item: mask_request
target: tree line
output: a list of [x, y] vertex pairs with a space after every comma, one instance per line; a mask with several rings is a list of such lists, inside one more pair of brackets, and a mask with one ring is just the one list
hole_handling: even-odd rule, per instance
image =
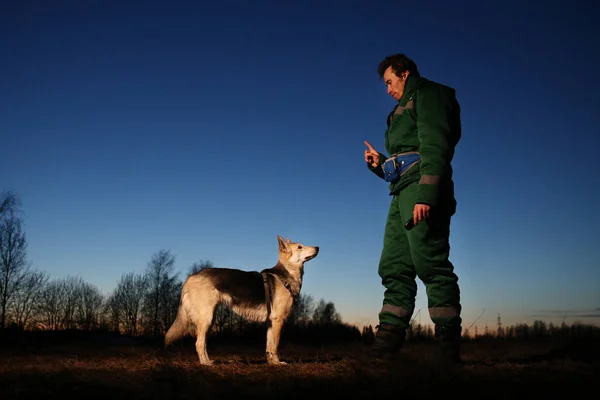
[[[481, 333], [477, 326], [471, 328], [463, 329], [462, 336], [463, 340], [515, 340], [519, 341], [551, 339], [580, 340], [596, 340], [600, 339], [600, 327], [594, 325], [577, 322], [570, 324], [563, 322], [560, 324], [549, 323], [539, 320], [535, 320], [532, 324], [522, 323], [504, 327], [500, 325], [495, 329], [491, 329], [486, 325]], [[425, 325], [418, 323], [413, 320], [407, 330], [407, 340], [424, 341], [431, 341], [435, 339], [434, 329], [433, 325]], [[361, 331], [361, 337], [364, 342], [368, 344], [374, 340], [375, 332], [374, 328], [370, 325], [363, 327]]]
[[[189, 268], [186, 275], [182, 276], [175, 271], [175, 256], [168, 250], [160, 250], [152, 255], [144, 271], [123, 273], [113, 290], [104, 296], [99, 288], [77, 276], [68, 276], [64, 278], [53, 278], [47, 272], [31, 268], [27, 258], [27, 242], [23, 226], [23, 221], [20, 199], [10, 192], [0, 193], [0, 330], [11, 327], [21, 330], [78, 330], [85, 331], [102, 330], [130, 336], [163, 336], [174, 320], [178, 309], [180, 294], [183, 282], [189, 275], [214, 265], [209, 261], [194, 262]], [[334, 304], [321, 298], [317, 303], [310, 294], [301, 293], [287, 322], [287, 334], [302, 340], [321, 341], [362, 340], [368, 343], [374, 339], [374, 327], [364, 326], [361, 331], [356, 327], [344, 323]], [[600, 338], [600, 327], [576, 323], [556, 325], [537, 320], [532, 325], [522, 324], [504, 327], [498, 314], [498, 325], [496, 329], [490, 329], [486, 326], [483, 332], [479, 332], [477, 327], [465, 329], [462, 336], [466, 339], [532, 339], [550, 337], [587, 338]], [[221, 304], [216, 307], [211, 334], [219, 336], [249, 334], [263, 335], [260, 331], [264, 326], [244, 320], [225, 305]], [[425, 340], [434, 338], [433, 326], [418, 324], [413, 320], [407, 334], [408, 340]]]
[[[196, 262], [190, 266], [185, 277], [175, 271], [175, 257], [170, 250], [160, 250], [153, 254], [143, 272], [129, 272], [122, 274], [114, 289], [107, 295], [103, 295], [99, 288], [77, 276], [53, 279], [47, 272], [33, 269], [27, 259], [27, 242], [23, 226], [23, 219], [20, 199], [10, 191], [0, 194], [0, 329], [11, 327], [23, 330], [105, 330], [132, 336], [162, 336], [174, 321], [179, 306], [180, 294], [183, 282], [189, 275], [214, 265], [209, 261]], [[295, 327], [345, 325], [334, 304], [323, 299], [315, 302], [311, 295], [301, 293], [288, 322]], [[213, 329], [214, 333], [240, 332], [252, 325], [235, 314], [227, 306], [220, 304], [215, 311]], [[347, 327], [352, 331], [359, 331], [354, 327]]]

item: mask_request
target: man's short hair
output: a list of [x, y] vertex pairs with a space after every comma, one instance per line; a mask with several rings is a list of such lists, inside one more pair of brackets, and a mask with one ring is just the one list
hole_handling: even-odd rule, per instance
[[383, 78], [384, 73], [388, 67], [391, 67], [396, 76], [400, 77], [401, 74], [406, 71], [409, 71], [411, 75], [416, 77], [420, 77], [419, 71], [415, 62], [404, 54], [403, 53], [399, 53], [394, 55], [386, 56], [379, 64], [377, 70], [380, 78]]

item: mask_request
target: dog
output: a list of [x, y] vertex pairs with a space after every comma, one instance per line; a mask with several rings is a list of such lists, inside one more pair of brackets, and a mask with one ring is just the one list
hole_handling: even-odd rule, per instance
[[207, 268], [188, 276], [182, 288], [179, 309], [175, 320], [165, 335], [165, 349], [173, 342], [188, 334], [191, 326], [195, 326], [196, 340], [196, 349], [200, 364], [209, 366], [213, 364], [207, 353], [206, 346], [206, 335], [212, 323], [214, 310], [218, 303], [223, 302], [239, 315], [249, 321], [266, 322], [267, 326], [266, 345], [266, 356], [268, 364], [275, 365], [287, 364], [279, 359], [278, 351], [281, 333], [284, 323], [290, 314], [295, 300], [300, 293], [304, 274], [304, 264], [318, 255], [319, 246], [306, 246], [297, 242], [292, 242], [277, 235], [279, 246], [279, 257], [276, 266], [259, 271], [246, 271], [228, 268]]

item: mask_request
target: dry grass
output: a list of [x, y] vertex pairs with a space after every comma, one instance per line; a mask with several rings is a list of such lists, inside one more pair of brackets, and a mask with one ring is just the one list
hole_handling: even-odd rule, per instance
[[262, 347], [253, 344], [233, 346], [209, 345], [209, 355], [216, 361], [213, 367], [203, 367], [198, 364], [192, 343], [184, 341], [165, 353], [158, 344], [111, 343], [90, 339], [73, 341], [31, 342], [16, 341], [0, 347], [0, 399], [59, 398], [69, 395], [83, 396], [87, 399], [141, 398], [146, 399], [192, 399], [231, 398], [242, 395], [246, 398], [313, 398], [317, 396], [339, 396], [345, 398], [379, 398], [383, 395], [392, 395], [401, 398], [412, 395], [455, 395], [471, 397], [508, 398], [528, 393], [539, 396], [572, 395], [594, 387], [599, 377], [600, 359], [597, 344], [580, 345], [548, 343], [465, 343], [464, 348], [464, 365], [450, 369], [433, 361], [429, 354], [434, 348], [433, 344], [410, 343], [396, 363], [388, 365], [370, 363], [366, 355], [367, 348], [360, 344], [317, 347], [282, 344], [282, 359], [288, 362], [288, 366], [274, 367], [265, 364]]

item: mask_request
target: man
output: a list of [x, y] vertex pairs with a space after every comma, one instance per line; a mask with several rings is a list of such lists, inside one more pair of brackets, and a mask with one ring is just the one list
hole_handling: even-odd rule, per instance
[[417, 289], [416, 280], [417, 275], [426, 288], [429, 314], [435, 326], [435, 335], [439, 345], [440, 354], [445, 360], [460, 361], [461, 309], [458, 281], [453, 265], [449, 260], [449, 244], [450, 220], [456, 209], [451, 163], [456, 145], [461, 137], [460, 107], [455, 96], [455, 90], [421, 77], [414, 61], [403, 54], [395, 54], [384, 59], [378, 66], [378, 74], [384, 80], [388, 93], [398, 102], [387, 117], [387, 129], [385, 133], [385, 145], [390, 161], [385, 163], [388, 157], [374, 149], [367, 140], [364, 155], [368, 168], [379, 177], [389, 182], [391, 201], [388, 213], [378, 271], [385, 289], [382, 309], [379, 314], [379, 323], [372, 350], [374, 358], [387, 358], [396, 354], [402, 346], [413, 313]]

